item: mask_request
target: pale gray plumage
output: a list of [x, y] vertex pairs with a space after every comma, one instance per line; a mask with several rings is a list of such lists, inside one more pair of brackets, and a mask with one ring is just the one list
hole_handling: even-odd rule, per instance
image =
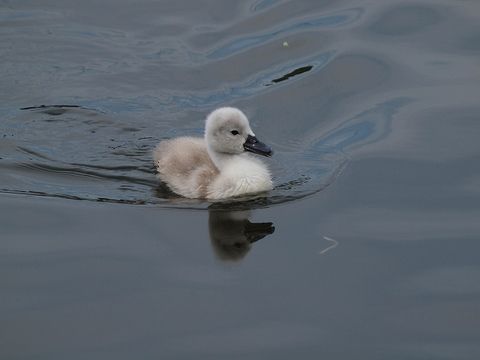
[[235, 108], [225, 107], [214, 111], [207, 117], [204, 138], [184, 137], [161, 141], [154, 151], [154, 159], [160, 179], [167, 184], [170, 189], [176, 193], [189, 198], [219, 199], [268, 191], [273, 188], [270, 172], [263, 162], [249, 154], [246, 150], [269, 156], [272, 151], [256, 139], [250, 127], [247, 117], [239, 110]]

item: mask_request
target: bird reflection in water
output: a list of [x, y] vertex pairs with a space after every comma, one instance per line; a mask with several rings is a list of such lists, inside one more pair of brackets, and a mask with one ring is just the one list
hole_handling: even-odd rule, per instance
[[244, 258], [251, 248], [251, 244], [273, 233], [275, 229], [271, 222], [261, 223], [253, 223], [249, 221], [250, 211], [246, 210], [223, 210], [209, 209], [209, 233], [214, 251], [218, 258], [225, 261], [238, 261]]

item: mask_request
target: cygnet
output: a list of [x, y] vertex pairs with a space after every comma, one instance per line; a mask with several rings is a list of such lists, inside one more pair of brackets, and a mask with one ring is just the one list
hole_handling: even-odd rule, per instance
[[161, 141], [154, 151], [154, 159], [159, 178], [174, 192], [187, 198], [220, 199], [269, 191], [273, 186], [270, 172], [265, 164], [259, 159], [250, 154], [254, 153], [268, 157], [272, 155], [272, 149], [258, 140], [250, 127], [248, 119], [243, 112], [236, 108], [228, 107], [222, 107], [209, 114], [206, 120], [204, 138], [184, 137]]

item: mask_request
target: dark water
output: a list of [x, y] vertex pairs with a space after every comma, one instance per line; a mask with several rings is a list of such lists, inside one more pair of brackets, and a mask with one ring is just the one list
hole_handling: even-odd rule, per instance
[[[40, 1], [0, 1], [0, 359], [275, 359], [310, 358], [345, 359], [479, 359], [480, 350], [480, 1], [278, 1]], [[237, 106], [246, 112], [257, 134], [274, 148], [275, 156], [269, 162], [277, 187], [267, 196], [217, 204], [181, 199], [170, 192], [156, 180], [150, 152], [159, 140], [180, 135], [202, 135], [205, 114], [223, 104]]]

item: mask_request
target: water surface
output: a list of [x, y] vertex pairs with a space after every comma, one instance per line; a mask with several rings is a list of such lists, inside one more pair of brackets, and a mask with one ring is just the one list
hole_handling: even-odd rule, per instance
[[[103, 1], [94, 3], [44, 0], [0, 3], [0, 294], [0, 356], [9, 359], [156, 359], [281, 359], [323, 357], [333, 359], [478, 359], [480, 355], [480, 266], [478, 261], [480, 228], [479, 106], [480, 80], [480, 4], [476, 1], [275, 1]], [[237, 106], [246, 112], [257, 135], [274, 148], [275, 156], [267, 161], [274, 175], [275, 190], [265, 196], [217, 204], [183, 199], [168, 191], [156, 178], [150, 153], [159, 140], [181, 135], [202, 135], [204, 118], [213, 108], [225, 105]]]

